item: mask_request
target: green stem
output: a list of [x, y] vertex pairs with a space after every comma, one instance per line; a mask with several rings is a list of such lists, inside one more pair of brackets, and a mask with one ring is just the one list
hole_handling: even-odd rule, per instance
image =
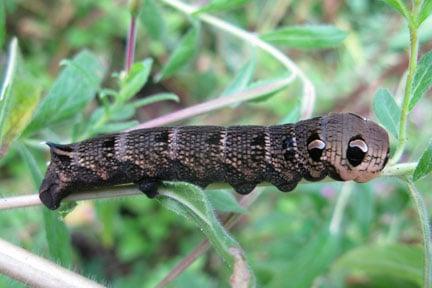
[[409, 105], [411, 97], [412, 88], [412, 84], [415, 72], [417, 67], [417, 63], [419, 44], [417, 32], [417, 25], [415, 24], [417, 17], [417, 11], [418, 5], [414, 5], [413, 10], [413, 16], [409, 22], [410, 44], [408, 73], [405, 86], [405, 91], [402, 104], [400, 123], [399, 132], [399, 142], [397, 148], [393, 157], [391, 163], [397, 163], [400, 159], [405, 148], [407, 140], [406, 132], [407, 122], [409, 111]]
[[423, 287], [432, 287], [432, 254], [431, 231], [431, 226], [429, 220], [429, 215], [423, 198], [420, 192], [416, 188], [414, 184], [411, 179], [407, 177], [406, 180], [407, 181], [411, 197], [416, 209], [421, 227], [423, 239], [424, 247], [424, 273], [423, 278], [424, 280]]

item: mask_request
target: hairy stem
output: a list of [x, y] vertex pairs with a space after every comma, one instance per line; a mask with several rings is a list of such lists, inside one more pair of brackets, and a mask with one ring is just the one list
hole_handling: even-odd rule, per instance
[[52, 262], [35, 255], [0, 238], [0, 273], [22, 282], [31, 287], [88, 287], [105, 287], [95, 282], [58, 265]]
[[423, 287], [432, 287], [432, 259], [431, 226], [429, 220], [429, 214], [426, 207], [425, 202], [421, 193], [417, 189], [412, 180], [406, 177], [410, 193], [411, 198], [413, 202], [418, 215], [418, 217], [422, 232], [424, 248], [424, 273], [423, 277], [424, 281], [423, 283]]
[[[405, 148], [407, 140], [407, 122], [409, 111], [409, 105], [411, 98], [412, 88], [412, 84], [415, 72], [417, 67], [417, 63], [419, 44], [417, 32], [417, 25], [409, 23], [410, 44], [409, 53], [409, 63], [407, 79], [406, 79], [404, 95], [402, 103], [401, 112], [400, 124], [399, 131], [399, 141], [394, 155], [390, 163], [397, 163], [400, 159]], [[413, 11], [417, 11], [417, 5], [414, 4]], [[415, 19], [417, 17], [412, 17]], [[413, 20], [408, 21], [412, 22]]]
[[192, 106], [180, 110], [169, 114], [158, 117], [129, 129], [127, 131], [145, 128], [157, 127], [193, 117], [202, 114], [229, 106], [233, 104], [249, 101], [258, 98], [259, 96], [274, 92], [285, 87], [294, 80], [293, 76], [289, 78], [272, 82], [238, 92], [228, 96], [228, 97], [223, 96]]
[[[73, 194], [67, 197], [65, 200], [74, 201], [103, 199], [108, 198], [114, 198], [135, 195], [142, 195], [142, 192], [136, 189], [136, 185], [132, 184], [125, 184], [127, 185], [122, 185], [91, 190]], [[24, 207], [28, 207], [41, 205], [38, 194], [29, 194], [31, 195], [16, 196], [14, 197], [0, 198], [0, 210], [5, 210]], [[389, 176], [398, 177], [412, 175], [418, 163], [403, 163], [387, 167], [381, 174], [381, 176]], [[230, 185], [223, 183], [216, 183], [209, 185], [208, 189], [230, 189]], [[259, 186], [268, 186], [268, 183], [263, 183]], [[322, 181], [331, 181], [331, 179], [327, 178]], [[304, 184], [311, 183], [302, 181], [301, 183]], [[162, 187], [161, 192], [164, 191]]]

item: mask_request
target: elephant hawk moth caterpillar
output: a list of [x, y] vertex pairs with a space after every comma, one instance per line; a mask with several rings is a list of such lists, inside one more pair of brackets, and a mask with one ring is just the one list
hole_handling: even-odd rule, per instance
[[269, 182], [282, 191], [292, 191], [302, 178], [311, 181], [317, 181], [329, 176], [335, 180], [365, 182], [377, 176], [386, 164], [389, 156], [389, 138], [387, 132], [376, 123], [352, 113], [332, 113], [324, 116], [301, 121], [297, 123], [271, 126], [188, 126], [152, 128], [102, 136], [71, 144], [65, 145], [50, 143], [51, 160], [40, 188], [39, 198], [49, 209], [57, 209], [64, 198], [70, 194], [81, 190], [127, 183], [135, 183], [139, 189], [151, 198], [157, 195], [158, 186], [164, 181], [184, 181], [204, 187], [213, 182], [227, 182], [240, 194], [250, 193], [260, 182]]

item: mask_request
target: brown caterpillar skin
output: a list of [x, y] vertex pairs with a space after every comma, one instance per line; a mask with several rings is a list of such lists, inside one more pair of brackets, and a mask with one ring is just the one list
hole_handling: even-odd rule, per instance
[[50, 144], [51, 161], [40, 189], [40, 199], [50, 209], [58, 208], [62, 199], [71, 193], [84, 189], [128, 183], [136, 183], [139, 189], [151, 198], [157, 195], [157, 189], [163, 180], [188, 182], [204, 187], [213, 182], [227, 182], [239, 193], [244, 194], [250, 193], [259, 182], [269, 182], [282, 191], [292, 191], [302, 178], [312, 181], [318, 181], [327, 176], [343, 181], [353, 180], [357, 182], [365, 182], [377, 176], [387, 162], [389, 151], [389, 141], [387, 132], [377, 124], [351, 113], [333, 113], [328, 115], [298, 122], [299, 123], [271, 126], [234, 126], [230, 127], [204, 126], [161, 127], [103, 136], [68, 145]]

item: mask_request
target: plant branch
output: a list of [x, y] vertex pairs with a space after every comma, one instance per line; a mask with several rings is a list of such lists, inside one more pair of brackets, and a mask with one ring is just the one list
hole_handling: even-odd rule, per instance
[[104, 287], [97, 283], [45, 259], [35, 255], [0, 238], [0, 272], [29, 286], [34, 287]]
[[[93, 200], [111, 198], [115, 198], [136, 195], [142, 195], [142, 193], [138, 190], [134, 184], [127, 184], [125, 185], [121, 185], [91, 190], [73, 194], [65, 198], [66, 201], [72, 201]], [[29, 194], [31, 195], [16, 196], [12, 197], [0, 198], [0, 210], [5, 210], [17, 208], [21, 208], [42, 205], [37, 194]], [[417, 163], [403, 163], [387, 167], [381, 174], [381, 176], [387, 176], [398, 177], [410, 175], [414, 172]], [[208, 190], [221, 189], [231, 189], [231, 186], [225, 183], [216, 183], [209, 185]], [[160, 193], [164, 193], [164, 191], [170, 192], [162, 187], [159, 190]], [[258, 186], [269, 186], [269, 183], [263, 183]], [[329, 177], [322, 181], [332, 181]], [[301, 184], [306, 184], [311, 182], [302, 181]]]
[[[262, 40], [254, 34], [241, 29], [218, 18], [204, 13], [202, 13], [196, 16], [203, 21], [225, 32], [235, 36], [250, 44], [259, 48], [268, 53], [272, 56], [292, 73], [290, 77], [299, 77], [303, 84], [303, 93], [301, 111], [302, 118], [309, 118], [312, 114], [315, 101], [315, 89], [311, 82], [308, 78], [295, 63], [279, 50], [270, 44]], [[166, 4], [190, 16], [195, 12], [197, 8], [186, 4], [178, 0], [161, 0]]]
[[429, 214], [426, 207], [425, 202], [420, 192], [416, 188], [412, 180], [406, 177], [410, 193], [411, 198], [413, 202], [418, 215], [418, 220], [419, 220], [422, 232], [424, 248], [424, 272], [423, 278], [424, 280], [423, 287], [432, 287], [432, 251], [431, 226], [429, 220]]
[[259, 96], [274, 92], [285, 87], [295, 79], [290, 76], [289, 78], [251, 88], [226, 96], [221, 97], [202, 103], [159, 117], [138, 125], [127, 131], [145, 128], [156, 127], [168, 124], [202, 114], [238, 103], [252, 100], [259, 97]]

